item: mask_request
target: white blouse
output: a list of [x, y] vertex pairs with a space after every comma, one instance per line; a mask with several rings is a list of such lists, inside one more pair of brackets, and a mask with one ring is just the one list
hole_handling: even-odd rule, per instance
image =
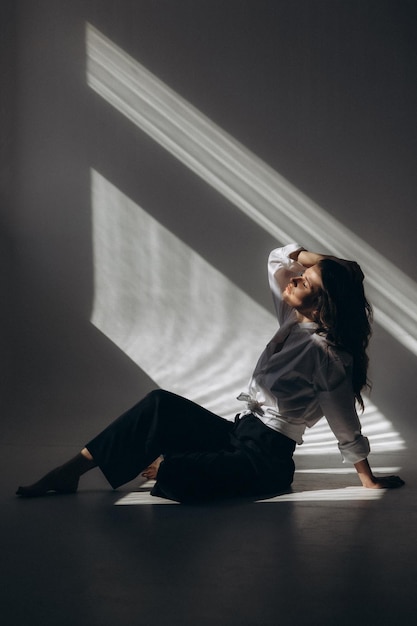
[[338, 441], [338, 445], [344, 461], [355, 463], [367, 457], [370, 451], [368, 439], [361, 434], [361, 425], [356, 411], [354, 394], [351, 380], [352, 370], [352, 356], [329, 344], [325, 338], [315, 333], [317, 327], [314, 322], [298, 323], [295, 310], [283, 301], [282, 293], [292, 277], [301, 273], [306, 268], [290, 258], [290, 254], [302, 249], [298, 244], [291, 244], [271, 251], [268, 263], [268, 273], [279, 324], [278, 330], [261, 355], [256, 366], [249, 384], [248, 393], [243, 393], [237, 398], [247, 402], [247, 413], [254, 413], [269, 427], [302, 444], [305, 427], [311, 427], [325, 415], [330, 427]]

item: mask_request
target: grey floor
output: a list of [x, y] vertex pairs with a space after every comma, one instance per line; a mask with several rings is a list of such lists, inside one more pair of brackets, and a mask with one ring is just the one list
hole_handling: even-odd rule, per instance
[[[1, 622], [4, 626], [39, 625], [143, 626], [177, 625], [230, 626], [315, 625], [409, 625], [416, 623], [415, 594], [417, 567], [417, 464], [409, 449], [375, 457], [375, 466], [400, 467], [407, 484], [400, 490], [381, 493], [379, 499], [366, 499], [353, 474], [327, 474], [301, 471], [319, 466], [317, 461], [300, 457], [292, 495], [266, 502], [228, 502], [203, 506], [168, 505], [161, 502], [147, 503], [145, 487], [137, 487], [135, 503], [125, 505], [115, 504], [132, 492], [133, 483], [116, 492], [110, 490], [98, 469], [85, 476], [76, 495], [48, 497], [25, 501], [14, 496], [14, 488], [20, 483], [76, 451], [72, 448], [3, 446], [1, 451], [2, 545]], [[336, 455], [320, 459], [320, 468], [341, 467]]]

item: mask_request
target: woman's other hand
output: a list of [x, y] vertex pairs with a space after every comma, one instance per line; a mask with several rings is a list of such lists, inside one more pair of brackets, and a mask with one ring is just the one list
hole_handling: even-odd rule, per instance
[[394, 475], [383, 477], [375, 477], [367, 459], [364, 459], [354, 464], [363, 487], [374, 489], [391, 489], [398, 488], [404, 485], [405, 483], [400, 477]]
[[364, 484], [364, 487], [368, 488], [381, 489], [391, 489], [398, 488], [404, 485], [405, 483], [399, 476], [391, 475], [392, 476], [378, 477], [373, 476], [373, 481], [368, 484]]

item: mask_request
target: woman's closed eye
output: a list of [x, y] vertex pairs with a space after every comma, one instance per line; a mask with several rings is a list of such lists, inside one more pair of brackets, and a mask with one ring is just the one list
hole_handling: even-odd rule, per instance
[[293, 284], [296, 286], [300, 283], [305, 288], [309, 288], [310, 286], [306, 280], [304, 278], [303, 280], [304, 272], [302, 272], [299, 277], [295, 277], [293, 280]]

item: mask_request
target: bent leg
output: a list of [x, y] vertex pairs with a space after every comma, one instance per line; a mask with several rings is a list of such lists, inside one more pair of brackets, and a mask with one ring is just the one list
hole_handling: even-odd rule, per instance
[[220, 450], [229, 446], [229, 436], [234, 424], [220, 417], [184, 398], [163, 390], [155, 390], [116, 420], [85, 446], [114, 489], [133, 479], [159, 456], [171, 453], [199, 452]]

